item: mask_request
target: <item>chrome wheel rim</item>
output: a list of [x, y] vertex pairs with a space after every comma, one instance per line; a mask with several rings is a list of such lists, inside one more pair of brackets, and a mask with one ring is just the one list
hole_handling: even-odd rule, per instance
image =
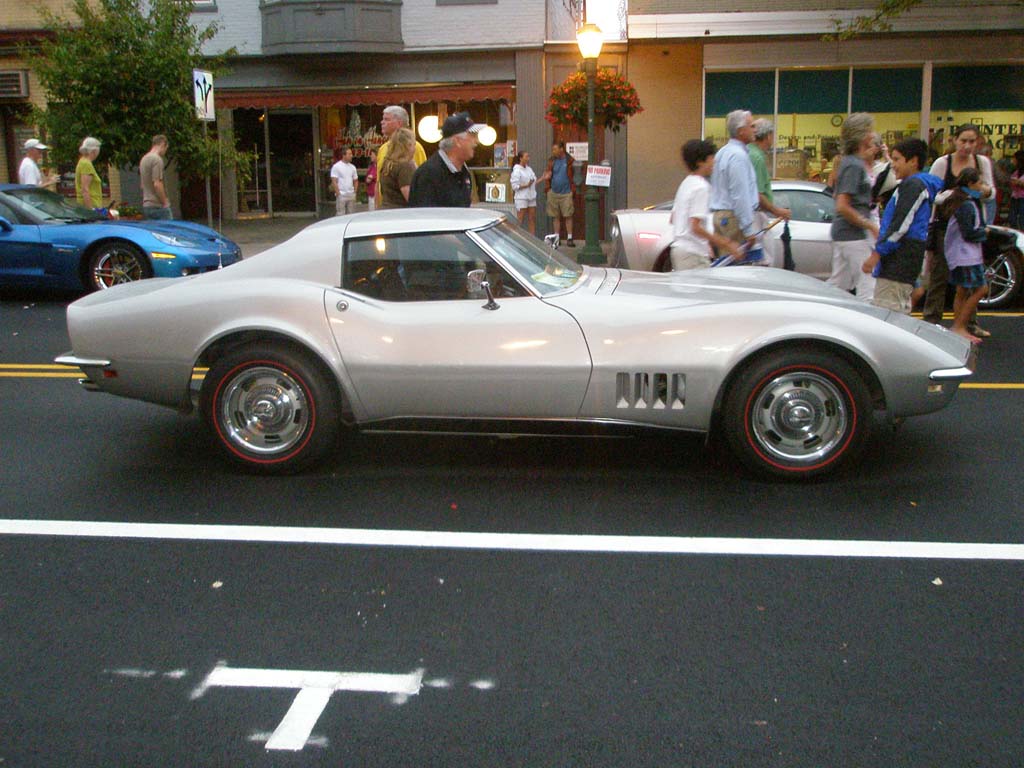
[[143, 279], [142, 268], [135, 253], [126, 248], [114, 247], [103, 252], [97, 260], [93, 270], [94, 282], [101, 290], [120, 284], [127, 283]]
[[1014, 273], [1006, 254], [1002, 254], [985, 268], [986, 279], [989, 285], [989, 293], [979, 303], [984, 306], [997, 303], [1012, 292], [1016, 284]]
[[305, 435], [310, 418], [309, 402], [305, 392], [296, 379], [280, 369], [267, 366], [256, 366], [242, 371], [230, 379], [225, 385], [220, 407], [220, 418], [227, 441], [249, 452], [264, 455], [272, 455], [288, 451]]
[[750, 412], [750, 423], [756, 443], [773, 457], [792, 463], [811, 464], [831, 454], [847, 435], [850, 415], [842, 390], [835, 382], [821, 375], [804, 371], [797, 371], [774, 377], [755, 395]]

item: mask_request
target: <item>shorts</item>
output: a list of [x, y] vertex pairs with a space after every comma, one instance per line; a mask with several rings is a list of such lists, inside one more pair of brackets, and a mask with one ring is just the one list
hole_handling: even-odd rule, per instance
[[985, 287], [987, 284], [984, 265], [975, 265], [955, 267], [950, 273], [949, 283], [954, 286], [972, 289]]
[[554, 218], [558, 217], [567, 218], [573, 216], [575, 212], [572, 193], [558, 193], [549, 191], [547, 195], [546, 204], [546, 212], [549, 217]]
[[913, 289], [913, 285], [878, 277], [875, 282], [874, 295], [871, 303], [876, 306], [893, 311], [909, 315], [911, 311], [911, 296]]
[[739, 222], [733, 211], [729, 210], [719, 210], [712, 213], [713, 225], [715, 233], [741, 244], [746, 238], [739, 226]]
[[670, 251], [672, 271], [680, 271], [699, 268], [709, 267], [711, 263], [709, 252], [702, 253], [697, 253], [672, 246]]
[[514, 200], [514, 206], [517, 211], [523, 210], [536, 207], [536, 199], [529, 200]]

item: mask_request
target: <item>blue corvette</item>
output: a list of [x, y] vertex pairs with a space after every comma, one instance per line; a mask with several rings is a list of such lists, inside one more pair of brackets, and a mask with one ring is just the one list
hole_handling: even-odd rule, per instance
[[150, 277], [178, 277], [219, 269], [242, 259], [239, 246], [208, 227], [184, 221], [128, 221], [110, 220], [55, 193], [31, 186], [0, 183], [0, 286], [29, 286], [93, 291]]

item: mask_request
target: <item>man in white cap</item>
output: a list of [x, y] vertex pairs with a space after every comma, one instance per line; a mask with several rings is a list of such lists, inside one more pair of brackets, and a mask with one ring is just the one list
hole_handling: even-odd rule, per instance
[[42, 158], [42, 152], [50, 148], [35, 138], [31, 138], [24, 143], [25, 156], [19, 168], [19, 184], [43, 187], [54, 187], [57, 180], [56, 176], [49, 176], [44, 179], [38, 163]]
[[438, 152], [417, 168], [413, 176], [409, 196], [409, 207], [471, 207], [472, 178], [465, 164], [473, 158], [478, 142], [477, 135], [486, 125], [474, 123], [467, 112], [459, 112], [447, 118], [442, 127], [442, 135]]

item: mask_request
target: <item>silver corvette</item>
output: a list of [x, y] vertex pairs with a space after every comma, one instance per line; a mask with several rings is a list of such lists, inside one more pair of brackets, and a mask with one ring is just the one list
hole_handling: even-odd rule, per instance
[[[577, 266], [496, 213], [475, 209], [416, 209], [357, 214], [312, 224], [291, 240], [221, 271], [183, 279], [151, 279], [83, 297], [67, 308], [72, 350], [56, 361], [83, 369], [85, 387], [190, 412], [197, 404], [223, 456], [245, 468], [268, 473], [297, 470], [329, 452], [346, 426], [369, 430], [523, 433], [644, 427], [710, 433], [756, 474], [803, 479], [829, 472], [852, 459], [866, 442], [876, 410], [896, 418], [935, 411], [949, 403], [962, 380], [970, 375], [970, 346], [958, 336], [919, 321], [865, 305], [806, 276], [770, 269], [724, 268], [665, 274]], [[195, 369], [209, 368], [196, 392]]]

